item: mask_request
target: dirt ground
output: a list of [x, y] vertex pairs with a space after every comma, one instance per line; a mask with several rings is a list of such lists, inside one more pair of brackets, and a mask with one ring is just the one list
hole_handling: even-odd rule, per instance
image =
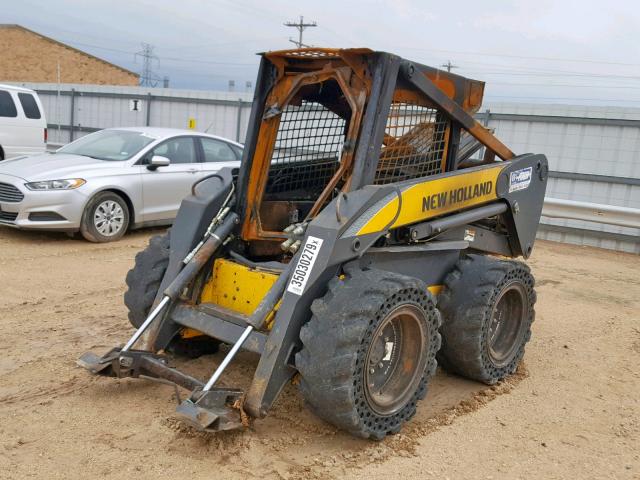
[[[422, 479], [609, 478], [640, 479], [640, 256], [539, 241], [530, 262], [538, 283], [537, 317], [523, 366], [515, 376], [492, 389], [439, 372], [416, 416], [401, 433], [378, 443], [355, 439], [314, 418], [305, 408], [295, 386], [288, 387], [269, 416], [246, 431], [212, 435], [185, 430], [172, 416], [175, 403], [171, 388], [138, 380], [117, 380], [92, 377], [75, 365], [77, 356], [89, 349], [102, 353], [131, 334], [122, 300], [125, 274], [151, 234], [159, 232], [148, 230], [131, 234], [115, 244], [94, 245], [59, 234], [27, 233], [0, 228], [0, 334], [3, 340], [0, 361], [0, 478], [105, 479], [313, 478]], [[244, 353], [232, 366], [222, 383], [247, 385], [257, 358]], [[221, 359], [219, 353], [187, 364], [177, 361], [196, 376], [206, 377]]]

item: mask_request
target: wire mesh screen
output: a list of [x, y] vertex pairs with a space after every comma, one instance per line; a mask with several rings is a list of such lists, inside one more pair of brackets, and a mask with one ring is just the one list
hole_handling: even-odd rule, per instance
[[385, 136], [375, 177], [374, 184], [385, 184], [442, 173], [443, 157], [445, 152], [448, 121], [444, 116], [435, 109], [407, 103], [393, 103], [390, 110], [385, 131]]
[[340, 154], [345, 138], [347, 121], [318, 102], [303, 101], [300, 105], [288, 105], [281, 114], [279, 127], [276, 138], [267, 181], [266, 192], [270, 198], [286, 197], [299, 199], [314, 198], [322, 191], [339, 166]]

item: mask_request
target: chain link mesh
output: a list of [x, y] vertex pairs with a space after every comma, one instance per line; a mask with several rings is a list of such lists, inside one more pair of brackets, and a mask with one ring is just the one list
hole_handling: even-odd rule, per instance
[[375, 177], [374, 184], [380, 185], [442, 173], [443, 158], [446, 146], [446, 134], [449, 123], [445, 116], [435, 109], [418, 105], [406, 103], [393, 103], [390, 110], [385, 131], [385, 136]]
[[266, 192], [272, 198], [278, 194], [298, 192], [296, 198], [314, 198], [326, 185], [335, 173], [339, 165], [341, 151], [345, 140], [346, 128], [346, 120], [319, 103], [302, 100], [300, 105], [288, 105], [281, 114], [279, 127], [276, 138], [267, 181]]

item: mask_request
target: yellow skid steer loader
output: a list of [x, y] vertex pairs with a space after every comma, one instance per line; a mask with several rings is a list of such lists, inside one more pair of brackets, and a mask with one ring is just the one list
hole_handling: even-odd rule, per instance
[[[306, 49], [264, 53], [261, 62], [240, 171], [226, 169], [199, 182], [183, 203], [170, 233], [152, 239], [127, 276], [126, 304], [136, 332], [126, 344], [101, 356], [88, 352], [78, 362], [94, 374], [119, 377], [138, 377], [172, 383], [191, 392], [176, 411], [194, 427], [213, 431], [241, 428], [247, 419], [265, 417], [285, 385], [297, 376], [304, 400], [319, 417], [355, 435], [376, 440], [396, 432], [413, 417], [439, 364], [450, 371], [490, 385], [513, 373], [522, 358], [534, 316], [534, 280], [526, 264], [511, 259], [531, 255], [542, 208], [549, 168], [544, 154], [515, 154], [473, 118], [481, 104], [485, 84], [381, 52], [364, 49]], [[240, 348], [260, 354], [253, 380], [247, 391], [216, 386], [219, 379]], [[216, 351], [221, 342], [230, 346], [209, 379], [200, 380], [171, 367], [166, 352], [193, 357]]]

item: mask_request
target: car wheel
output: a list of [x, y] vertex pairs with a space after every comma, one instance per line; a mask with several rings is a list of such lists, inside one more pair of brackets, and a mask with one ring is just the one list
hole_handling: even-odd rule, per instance
[[127, 204], [122, 197], [112, 192], [103, 192], [94, 196], [89, 202], [85, 208], [81, 222], [80, 231], [84, 238], [89, 241], [97, 243], [102, 243], [114, 241], [122, 237], [126, 232], [128, 228], [130, 219], [130, 214]]

